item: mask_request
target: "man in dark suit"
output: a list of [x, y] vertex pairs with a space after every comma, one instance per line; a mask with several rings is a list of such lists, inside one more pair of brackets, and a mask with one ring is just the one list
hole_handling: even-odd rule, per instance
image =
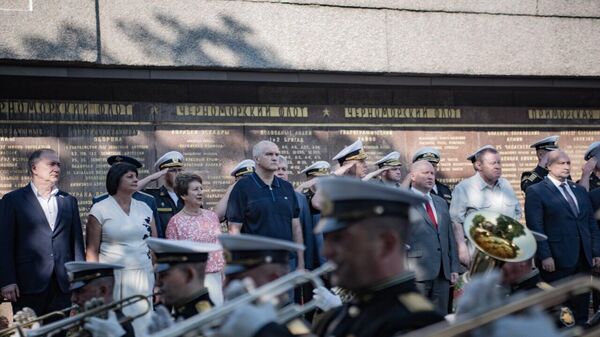
[[454, 284], [458, 280], [459, 260], [447, 203], [444, 199], [430, 192], [435, 184], [435, 175], [433, 166], [427, 160], [419, 160], [412, 164], [410, 169], [411, 189], [416, 193], [428, 199], [423, 204], [415, 206], [421, 220], [414, 223], [408, 236], [407, 244], [410, 248], [407, 254], [409, 269], [415, 272], [417, 288], [435, 305], [438, 311], [444, 314], [448, 314], [448, 308], [450, 284]]
[[57, 185], [60, 175], [60, 162], [58, 154], [53, 149], [41, 149], [36, 151], [29, 157], [28, 166], [31, 177], [31, 184], [6, 194], [3, 199], [0, 221], [0, 282], [2, 296], [13, 302], [13, 311], [17, 311], [29, 306], [39, 315], [70, 306], [69, 280], [64, 265], [67, 261], [84, 260], [84, 246], [77, 201], [74, 197], [58, 189]]
[[[525, 205], [527, 226], [534, 231], [540, 232], [548, 236], [548, 240], [539, 242], [536, 257], [536, 265], [541, 267], [540, 271], [542, 279], [547, 282], [553, 282], [567, 277], [577, 273], [589, 273], [591, 266], [600, 266], [600, 233], [595, 219], [591, 201], [585, 189], [567, 180], [570, 174], [571, 163], [567, 154], [561, 150], [556, 150], [549, 153], [547, 166], [549, 171], [548, 176], [540, 183], [530, 186], [527, 190]], [[576, 321], [579, 325], [587, 320], [587, 296], [573, 300]]]

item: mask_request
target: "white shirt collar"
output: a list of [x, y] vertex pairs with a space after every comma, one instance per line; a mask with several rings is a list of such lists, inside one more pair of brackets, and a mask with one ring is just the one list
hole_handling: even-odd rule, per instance
[[[43, 195], [39, 194], [39, 191], [33, 182], [30, 182], [30, 185], [35, 196], [38, 197], [43, 197], [41, 196]], [[55, 186], [54, 186], [50, 193], [50, 197], [56, 196], [59, 191], [59, 189]]]
[[568, 185], [566, 180], [563, 182], [560, 182], [560, 181], [549, 174], [548, 173], [547, 178], [558, 188], [560, 188], [560, 186], [562, 183], [566, 183], [564, 184]]

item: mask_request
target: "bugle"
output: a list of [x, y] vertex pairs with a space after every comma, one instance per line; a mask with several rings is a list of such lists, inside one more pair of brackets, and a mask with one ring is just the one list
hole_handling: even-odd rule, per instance
[[71, 317], [66, 318], [27, 332], [26, 336], [29, 337], [50, 336], [59, 332], [68, 330], [75, 327], [81, 326], [85, 323], [86, 319], [102, 314], [111, 310], [118, 310], [129, 305], [142, 301], [147, 302], [147, 308], [141, 313], [134, 316], [129, 316], [124, 318], [119, 321], [122, 324], [126, 322], [134, 320], [145, 315], [151, 310], [152, 306], [148, 296], [140, 295], [134, 295], [124, 299], [99, 306]]
[[20, 336], [25, 336], [25, 331], [23, 330], [30, 327], [36, 323], [42, 323], [44, 320], [52, 318], [59, 317], [65, 318], [71, 310], [74, 310], [78, 308], [77, 304], [73, 306], [63, 309], [51, 312], [24, 322], [17, 323], [5, 329], [0, 330], [0, 337], [9, 336], [16, 331], [18, 332]]
[[[520, 298], [482, 314], [468, 317], [456, 323], [452, 324], [445, 321], [414, 331], [408, 334], [403, 335], [403, 337], [443, 337], [466, 336], [473, 330], [493, 322], [499, 319], [513, 314], [517, 314], [523, 311], [531, 308], [537, 306], [544, 310], [548, 310], [565, 302], [573, 297], [587, 293], [591, 291], [600, 291], [600, 281], [596, 280], [591, 280], [589, 276], [580, 276], [561, 284], [554, 288], [544, 291], [535, 291], [527, 297]], [[600, 336], [600, 328], [599, 326], [584, 330], [579, 336], [583, 337]]]
[[[179, 322], [168, 328], [160, 331], [152, 335], [152, 337], [171, 337], [182, 336], [191, 332], [202, 332], [216, 327], [222, 324], [225, 319], [236, 309], [245, 304], [267, 302], [295, 288], [300, 285], [310, 282], [316, 287], [322, 286], [320, 275], [333, 271], [336, 265], [331, 262], [327, 262], [320, 267], [310, 272], [304, 271], [297, 271], [290, 273], [234, 299], [205, 313], [194, 316], [184, 321]], [[306, 311], [292, 303], [293, 307], [287, 306], [281, 309], [278, 316], [278, 322], [285, 323]], [[315, 308], [314, 299], [305, 304], [306, 308]]]

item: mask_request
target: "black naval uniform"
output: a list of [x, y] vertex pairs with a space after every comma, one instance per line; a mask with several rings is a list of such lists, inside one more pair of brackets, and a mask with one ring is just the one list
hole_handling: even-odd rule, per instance
[[522, 173], [521, 178], [521, 190], [525, 193], [528, 187], [542, 181], [548, 174], [548, 170], [538, 165], [537, 165], [533, 171], [526, 171]]
[[431, 193], [436, 195], [442, 198], [450, 205], [452, 198], [452, 192], [448, 186], [440, 182], [436, 179], [435, 182], [437, 193], [435, 190], [431, 190]]
[[[178, 205], [172, 200], [167, 190], [163, 185], [159, 189], [144, 189], [144, 192], [153, 196], [156, 201], [157, 209], [163, 229], [161, 230], [165, 231], [171, 217], [178, 213], [183, 207], [183, 203], [180, 198]], [[159, 237], [164, 237], [164, 232], [163, 234]]]
[[209, 296], [208, 290], [209, 289], [205, 288], [200, 291], [198, 295], [191, 300], [183, 304], [174, 307], [174, 317], [176, 320], [181, 319], [187, 319], [200, 313], [206, 312], [211, 309], [214, 305]]
[[[322, 337], [342, 337], [346, 336], [361, 337], [388, 337], [395, 336], [399, 333], [412, 331], [438, 322], [444, 319], [442, 315], [435, 311], [433, 305], [417, 291], [413, 273], [405, 273], [386, 282], [363, 291], [358, 292], [352, 301], [325, 313], [314, 329], [315, 335]], [[255, 337], [285, 336], [292, 336], [284, 327], [271, 323], [259, 330]]]
[[600, 178], [593, 173], [592, 173], [589, 179], [589, 190], [590, 192], [596, 189], [600, 188]]

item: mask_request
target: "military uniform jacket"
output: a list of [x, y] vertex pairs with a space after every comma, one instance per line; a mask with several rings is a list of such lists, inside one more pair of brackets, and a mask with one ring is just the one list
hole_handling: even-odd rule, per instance
[[431, 193], [436, 195], [442, 198], [446, 201], [448, 205], [450, 205], [452, 198], [452, 192], [448, 186], [436, 180], [435, 183], [436, 189], [432, 189]]
[[542, 181], [548, 174], [548, 170], [538, 165], [533, 171], [526, 171], [522, 173], [521, 178], [521, 190], [526, 193], [527, 188], [530, 186]]
[[[157, 211], [162, 225], [163, 231], [165, 231], [171, 217], [178, 213], [183, 207], [183, 203], [181, 202], [177, 206], [170, 196], [167, 190], [163, 185], [158, 189], [144, 189], [144, 192], [153, 196], [156, 201]], [[163, 232], [161, 237], [165, 237]]]
[[[443, 316], [435, 311], [433, 305], [417, 291], [414, 282], [414, 274], [406, 273], [365, 291], [357, 292], [353, 301], [335, 309], [328, 311], [317, 324], [314, 329], [315, 335], [322, 337], [388, 337], [418, 329], [443, 320]], [[283, 336], [292, 336], [283, 327], [273, 324], [269, 324], [260, 330], [254, 337]], [[278, 335], [275, 329], [280, 329]]]
[[590, 192], [596, 189], [600, 188], [600, 178], [594, 174], [592, 173], [589, 179], [589, 190]]
[[206, 312], [211, 309], [214, 305], [209, 296], [208, 289], [204, 288], [191, 300], [183, 304], [174, 307], [174, 317], [176, 320], [181, 319], [187, 319], [200, 313]]

